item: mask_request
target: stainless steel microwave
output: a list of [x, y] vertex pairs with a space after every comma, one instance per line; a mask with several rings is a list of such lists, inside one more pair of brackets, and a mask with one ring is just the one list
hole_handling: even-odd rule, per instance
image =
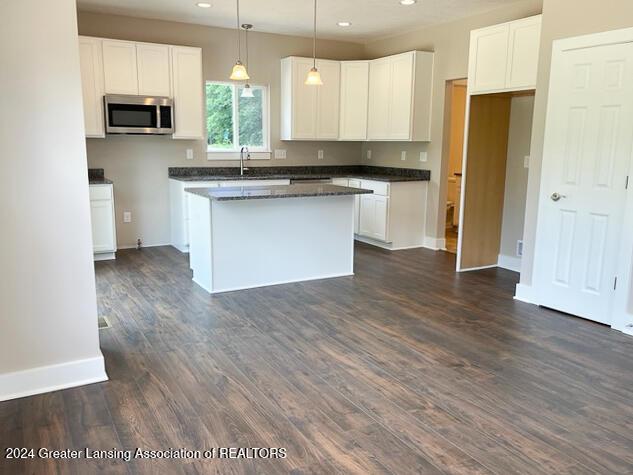
[[159, 97], [128, 95], [106, 95], [104, 98], [106, 126], [106, 134], [148, 134], [165, 135], [174, 133], [174, 121], [173, 100], [167, 97]]

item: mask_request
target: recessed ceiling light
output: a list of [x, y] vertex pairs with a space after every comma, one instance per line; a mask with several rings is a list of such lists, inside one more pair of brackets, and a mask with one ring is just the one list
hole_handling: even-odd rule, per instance
[[200, 2], [195, 4], [201, 8], [210, 8], [211, 6], [211, 4], [206, 2]]
[[405, 6], [409, 6], [414, 4], [418, 1], [416, 0], [400, 0], [400, 4]]
[[348, 27], [352, 25], [353, 24], [349, 21], [339, 21], [337, 24], [338, 26], [343, 27]]

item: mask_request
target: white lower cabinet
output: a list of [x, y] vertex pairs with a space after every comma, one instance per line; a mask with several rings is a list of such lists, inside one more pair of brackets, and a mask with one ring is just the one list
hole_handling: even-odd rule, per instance
[[372, 194], [362, 195], [360, 205], [359, 233], [360, 235], [386, 242], [389, 242], [388, 237], [389, 201], [389, 197]]
[[255, 186], [288, 185], [290, 180], [268, 180], [264, 179], [260, 180], [227, 180], [205, 181], [184, 181], [171, 178], [170, 180], [170, 206], [171, 228], [171, 245], [184, 253], [189, 251], [189, 206], [191, 194], [186, 192], [185, 189], [192, 188], [233, 187], [237, 186], [244, 187]]
[[425, 229], [427, 190], [428, 181], [388, 182], [361, 179], [357, 180], [360, 188], [372, 190], [373, 194], [360, 194], [357, 233], [357, 239], [392, 250], [425, 246]]
[[116, 232], [113, 189], [112, 184], [100, 184], [98, 185], [90, 185], [90, 198], [92, 234], [94, 258], [96, 260], [114, 259], [116, 250]]

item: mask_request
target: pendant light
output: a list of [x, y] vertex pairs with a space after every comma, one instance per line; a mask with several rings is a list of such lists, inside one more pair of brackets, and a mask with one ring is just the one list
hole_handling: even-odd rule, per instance
[[316, 32], [317, 10], [317, 0], [314, 0], [314, 18], [313, 41], [313, 66], [310, 70], [306, 78], [305, 83], [307, 85], [323, 85], [320, 74], [316, 66]]
[[[248, 31], [254, 26], [251, 24], [242, 24], [242, 27], [245, 31], [245, 35], [246, 57], [246, 67], [250, 66], [249, 65], [249, 60], [248, 37]], [[254, 96], [253, 91], [250, 84], [247, 82], [243, 88], [240, 96], [243, 98], [253, 98]]]
[[238, 81], [241, 80], [248, 80], [249, 78], [248, 74], [245, 67], [241, 62], [241, 46], [240, 39], [241, 33], [240, 29], [239, 12], [239, 0], [236, 0], [237, 10], [237, 28], [238, 42], [237, 40], [238, 48], [238, 58], [233, 68], [229, 79]]

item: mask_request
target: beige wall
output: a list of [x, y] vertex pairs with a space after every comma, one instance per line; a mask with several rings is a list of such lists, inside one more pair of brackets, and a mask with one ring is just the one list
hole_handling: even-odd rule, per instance
[[517, 258], [516, 253], [517, 241], [523, 238], [528, 172], [524, 165], [524, 157], [530, 154], [530, 144], [534, 102], [534, 96], [512, 97], [508, 142], [503, 215], [500, 249], [501, 255]]
[[551, 56], [552, 42], [557, 39], [594, 33], [633, 26], [633, 0], [611, 0], [600, 2], [593, 0], [544, 0], [543, 17], [538, 75], [534, 111], [534, 117], [531, 142], [531, 160], [529, 173], [524, 236], [524, 253], [521, 272], [521, 285], [531, 285], [534, 253], [533, 245], [535, 238], [544, 136]]
[[[87, 139], [89, 166], [105, 169], [106, 176], [115, 182], [115, 197], [117, 220], [117, 239], [119, 246], [132, 246], [139, 237], [147, 245], [168, 243], [170, 234], [167, 170], [168, 166], [205, 166], [236, 165], [236, 161], [222, 162], [206, 160], [206, 142], [173, 140], [163, 137], [109, 137], [105, 139]], [[266, 84], [270, 86], [271, 122], [271, 145], [273, 149], [282, 148], [287, 150], [287, 160], [265, 160], [254, 162], [255, 166], [273, 166], [347, 164], [357, 163], [362, 145], [351, 142], [280, 142], [279, 137], [280, 111], [280, 58], [291, 55], [311, 56], [312, 39], [253, 32], [249, 36], [249, 72], [254, 84]], [[236, 55], [236, 36], [234, 30], [172, 22], [79, 12], [79, 33], [83, 35], [170, 44], [196, 46], [203, 48], [203, 73], [206, 80], [227, 80]], [[331, 59], [357, 59], [363, 57], [363, 46], [359, 44], [324, 40], [318, 42], [318, 56]], [[132, 211], [132, 223], [122, 223], [123, 210]], [[194, 148], [194, 160], [185, 160], [186, 148]], [[324, 150], [324, 160], [317, 160], [318, 149]]]
[[[58, 384], [69, 385], [79, 384], [68, 371], [46, 369], [48, 365], [67, 364], [72, 366], [83, 360], [93, 360], [104, 376], [98, 337], [96, 295], [93, 265], [81, 90], [74, 0], [43, 2], [37, 0], [3, 1], [0, 19], [0, 79], [3, 95], [0, 111], [0, 211], [3, 226], [0, 253], [2, 272], [0, 286], [0, 400], [22, 392], [42, 392]], [[95, 375], [83, 374], [84, 382]]]
[[[467, 77], [469, 37], [471, 30], [540, 13], [542, 0], [522, 0], [488, 13], [449, 23], [439, 25], [369, 43], [365, 46], [365, 54], [368, 59], [415, 49], [435, 52], [434, 78], [433, 85], [432, 126], [431, 143], [398, 143], [374, 142], [363, 145], [363, 163], [377, 165], [416, 168], [426, 168], [431, 170], [431, 181], [429, 185], [429, 206], [427, 216], [427, 233], [431, 236], [439, 239], [443, 238], [444, 228], [444, 219], [443, 210], [446, 199], [447, 163], [442, 164], [442, 146], [445, 81]], [[428, 162], [424, 163], [419, 161], [419, 151], [428, 151]], [[401, 161], [401, 151], [407, 151], [407, 161]], [[372, 159], [367, 161], [366, 150], [372, 150]], [[442, 212], [438, 213], [441, 204]]]

